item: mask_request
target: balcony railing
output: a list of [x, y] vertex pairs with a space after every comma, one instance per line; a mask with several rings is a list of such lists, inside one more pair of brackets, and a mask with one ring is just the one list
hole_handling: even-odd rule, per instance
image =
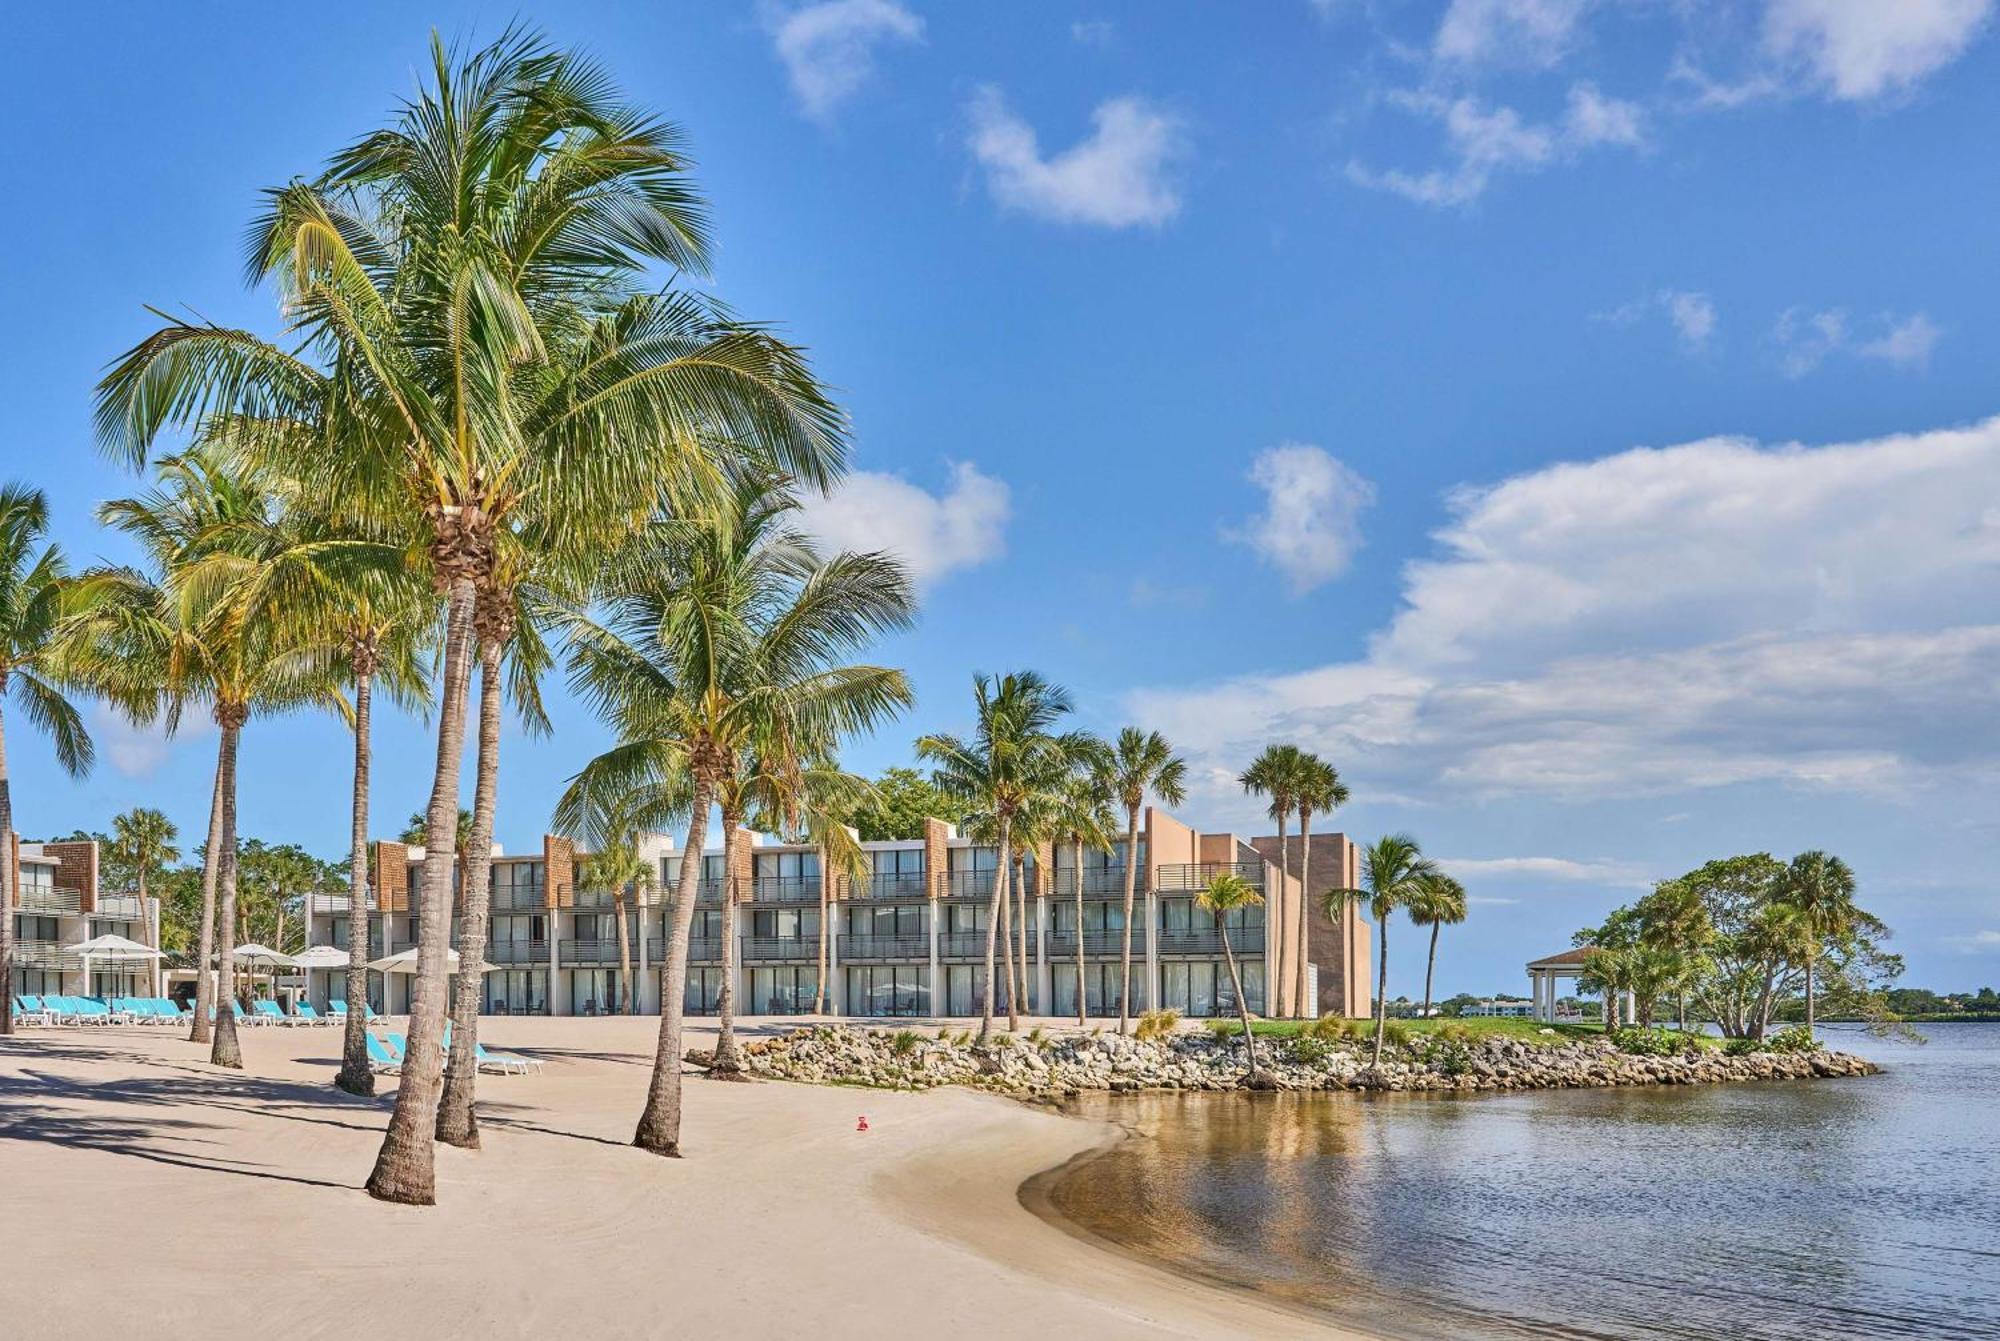
[[816, 961], [819, 953], [819, 938], [815, 935], [811, 937], [741, 937], [739, 949], [743, 960], [790, 961]]
[[[1116, 931], [1085, 931], [1083, 938], [1083, 951], [1086, 956], [1120, 956], [1121, 945], [1129, 938]], [[1052, 959], [1075, 955], [1077, 947], [1076, 932], [1051, 930], [1047, 934], [1047, 949]], [[1143, 958], [1145, 953], [1145, 940], [1143, 929], [1136, 927], [1131, 930], [1129, 939], [1134, 957]]]
[[[580, 964], [615, 965], [619, 959], [618, 941], [614, 937], [597, 939], [563, 939], [560, 943], [560, 958], [564, 965]], [[628, 941], [627, 956], [636, 963], [638, 951], [636, 941]]]
[[[1085, 867], [1082, 872], [1083, 893], [1087, 896], [1096, 895], [1122, 895], [1125, 887], [1125, 874], [1122, 864], [1114, 867]], [[1073, 897], [1077, 893], [1077, 871], [1073, 868], [1057, 868], [1052, 894]], [[1143, 894], [1145, 889], [1145, 873], [1142, 867], [1135, 875], [1134, 887], [1135, 895]]]
[[928, 897], [928, 875], [923, 872], [876, 872], [855, 883], [851, 890], [851, 897], [867, 899], [903, 899]]
[[[1162, 930], [1159, 935], [1159, 950], [1161, 954], [1196, 954], [1221, 955], [1223, 947], [1221, 933], [1212, 927], [1202, 929]], [[1252, 953], [1261, 954], [1265, 947], [1266, 934], [1264, 926], [1231, 928], [1229, 935], [1229, 948], [1236, 954]]]
[[820, 898], [821, 888], [820, 877], [815, 876], [761, 876], [750, 881], [747, 893], [750, 900], [757, 903], [817, 903]]
[[[718, 963], [722, 956], [722, 939], [718, 937], [692, 937], [689, 941], [689, 963]], [[664, 937], [649, 937], [646, 942], [649, 971], [663, 962], [666, 956], [666, 945]]]
[[[312, 913], [343, 914], [350, 913], [354, 902], [349, 893], [315, 893], [309, 896], [309, 908]], [[364, 894], [362, 902], [364, 908], [373, 911], [377, 906], [372, 894]]]
[[122, 893], [118, 894], [100, 894], [97, 899], [94, 916], [125, 921], [137, 921], [145, 916], [144, 903], [136, 894]]
[[[939, 938], [939, 950], [941, 958], [962, 959], [984, 959], [987, 932], [981, 931], [942, 933]], [[1032, 959], [1037, 953], [1037, 935], [1031, 928], [1027, 940], [1027, 953]], [[1019, 933], [1011, 928], [1006, 941], [1019, 949]], [[995, 937], [995, 957], [1003, 956], [1006, 952], [1001, 938]]]
[[74, 956], [65, 956], [63, 945], [59, 942], [28, 939], [15, 942], [12, 956], [15, 967], [55, 969], [80, 967], [80, 960]]
[[81, 895], [78, 891], [46, 886], [25, 886], [20, 890], [20, 911], [38, 913], [79, 913], [81, 909]]
[[996, 872], [991, 869], [981, 870], [956, 870], [948, 872], [945, 882], [945, 897], [958, 898], [991, 897]]
[[865, 959], [917, 959], [928, 960], [930, 941], [928, 936], [886, 936], [843, 934], [839, 938], [839, 957], [842, 962]]
[[1265, 863], [1258, 861], [1239, 863], [1210, 862], [1163, 864], [1158, 869], [1157, 890], [1164, 892], [1197, 892], [1206, 889], [1211, 880], [1221, 874], [1232, 874], [1242, 879], [1256, 889], [1263, 889]]
[[[495, 889], [492, 894], [490, 906], [493, 911], [543, 911], [546, 907], [546, 890], [539, 888], [504, 887]], [[583, 904], [583, 896], [579, 893], [577, 906], [596, 906]]]

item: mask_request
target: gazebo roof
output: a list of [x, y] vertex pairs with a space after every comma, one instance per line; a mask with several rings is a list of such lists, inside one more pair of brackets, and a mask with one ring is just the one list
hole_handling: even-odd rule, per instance
[[1560, 968], [1580, 968], [1587, 964], [1589, 958], [1596, 950], [1596, 946], [1583, 946], [1566, 950], [1550, 956], [1529, 962], [1525, 967], [1530, 970]]

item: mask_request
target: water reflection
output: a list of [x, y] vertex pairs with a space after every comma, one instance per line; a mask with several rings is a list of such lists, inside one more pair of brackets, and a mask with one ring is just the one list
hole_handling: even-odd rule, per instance
[[1392, 1335], [1419, 1337], [1655, 1337], [2000, 1336], [2000, 1155], [1990, 1130], [1990, 1097], [2000, 1076], [2000, 1026], [1941, 1026], [1928, 1049], [1892, 1051], [1857, 1037], [1844, 1044], [1881, 1053], [1892, 1073], [1862, 1080], [1467, 1097], [1321, 1095], [1099, 1096], [1090, 1109], [1135, 1130], [1135, 1139], [1062, 1179], [1048, 1192], [1055, 1211], [1105, 1237], [1186, 1268], [1253, 1285]]

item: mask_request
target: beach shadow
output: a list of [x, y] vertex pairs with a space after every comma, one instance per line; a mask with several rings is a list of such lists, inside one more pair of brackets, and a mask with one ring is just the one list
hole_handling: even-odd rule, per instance
[[15, 1140], [108, 1153], [169, 1166], [321, 1188], [358, 1191], [363, 1186], [281, 1172], [269, 1166], [246, 1161], [177, 1152], [162, 1142], [214, 1146], [221, 1140], [200, 1133], [221, 1131], [217, 1125], [163, 1116], [123, 1118], [91, 1116], [57, 1105], [24, 1100], [0, 1093], [0, 1140]]

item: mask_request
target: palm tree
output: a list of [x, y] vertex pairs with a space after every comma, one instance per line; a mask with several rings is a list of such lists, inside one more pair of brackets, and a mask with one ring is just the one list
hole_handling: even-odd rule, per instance
[[1443, 874], [1434, 861], [1424, 856], [1416, 840], [1407, 834], [1385, 835], [1363, 851], [1362, 889], [1343, 888], [1331, 890], [1323, 897], [1328, 917], [1333, 917], [1350, 902], [1364, 902], [1377, 927], [1378, 982], [1376, 996], [1376, 1025], [1372, 1065], [1380, 1067], [1387, 1016], [1386, 979], [1386, 928], [1391, 912], [1414, 905]]
[[[1110, 757], [1099, 770], [1098, 785], [1121, 803], [1125, 812], [1123, 914], [1121, 953], [1120, 1034], [1129, 1034], [1132, 978], [1130, 937], [1137, 890], [1139, 815], [1149, 792], [1170, 807], [1181, 804], [1185, 799], [1186, 765], [1162, 735], [1127, 725], [1112, 744]], [[1149, 985], [1149, 1000], [1158, 985]]]
[[1311, 821], [1315, 812], [1328, 812], [1347, 802], [1350, 794], [1334, 766], [1315, 755], [1307, 754], [1301, 769], [1295, 798], [1298, 809], [1301, 844], [1300, 896], [1294, 932], [1298, 952], [1295, 957], [1295, 981], [1293, 997], [1297, 1015], [1316, 1015], [1315, 1003], [1308, 1001], [1308, 905], [1312, 895], [1310, 880], [1311, 850]]
[[584, 765], [557, 806], [556, 827], [568, 831], [597, 806], [617, 805], [652, 828], [664, 814], [689, 816], [663, 973], [661, 1026], [652, 1079], [633, 1143], [653, 1153], [677, 1156], [681, 1105], [680, 1064], [688, 948], [708, 815], [743, 755], [785, 737], [814, 744], [873, 728], [912, 702], [902, 671], [841, 661], [883, 632], [908, 626], [914, 605], [909, 578], [899, 563], [879, 554], [842, 554], [825, 560], [789, 522], [793, 495], [769, 478], [743, 478], [732, 503], [714, 514], [663, 518], [608, 567], [596, 622], [574, 612], [566, 617], [572, 686], [610, 725], [620, 743]]
[[[557, 547], [575, 553], [613, 549], [663, 488], [691, 497], [713, 482], [719, 456], [763, 459], [817, 489], [844, 470], [846, 425], [795, 349], [684, 288], [642, 293], [652, 263], [700, 275], [709, 253], [705, 214], [674, 127], [627, 107], [598, 67], [513, 28], [491, 45], [460, 57], [434, 39], [431, 79], [392, 124], [339, 153], [320, 176], [275, 189], [253, 231], [251, 274], [278, 282], [295, 349], [214, 325], [172, 321], [120, 359], [100, 385], [97, 429], [105, 450], [138, 465], [162, 430], [224, 415], [277, 415], [310, 423], [327, 400], [358, 406], [393, 427], [323, 451], [278, 434], [257, 434], [245, 449], [370, 514], [423, 518], [427, 566], [445, 601], [442, 685], [428, 831], [445, 834], [458, 803], [477, 594], [523, 501], [561, 521]], [[432, 1135], [441, 1079], [452, 848], [425, 865], [420, 904], [422, 934], [409, 1040], [395, 1111], [368, 1185], [371, 1196], [417, 1205], [434, 1202]]]
[[1786, 919], [1797, 934], [1803, 951], [1806, 1025], [1809, 1034], [1816, 1029], [1816, 965], [1827, 942], [1847, 937], [1859, 923], [1874, 921], [1855, 904], [1856, 880], [1853, 871], [1842, 859], [1817, 850], [1797, 854], [1786, 869], [1778, 898]]
[[629, 934], [626, 898], [652, 883], [652, 867], [639, 850], [636, 832], [615, 833], [607, 829], [584, 862], [579, 880], [580, 889], [609, 893], [612, 898], [616, 923], [619, 961], [619, 985], [618, 1014], [633, 1014]]
[[1467, 914], [1466, 892], [1462, 884], [1450, 876], [1442, 874], [1427, 884], [1407, 906], [1412, 924], [1430, 927], [1430, 941], [1427, 962], [1423, 1008], [1423, 1018], [1428, 1018], [1431, 1012], [1435, 960], [1440, 930], [1444, 924], [1457, 925], [1465, 921]]
[[[982, 811], [998, 853], [987, 922], [979, 1042], [983, 1048], [992, 1034], [997, 938], [1001, 931], [1007, 888], [1007, 869], [1016, 818], [1038, 798], [1058, 789], [1070, 772], [1073, 738], [1055, 734], [1052, 729], [1072, 708], [1067, 693], [1030, 670], [998, 677], [974, 676], [975, 732], [969, 739], [947, 734], [928, 734], [916, 741], [916, 757], [934, 765], [933, 782], [940, 790]], [[1010, 991], [1010, 1020], [1015, 1008]]]
[[1237, 965], [1228, 936], [1227, 917], [1238, 910], [1263, 904], [1263, 897], [1249, 882], [1232, 872], [1221, 872], [1212, 877], [1196, 898], [1197, 905], [1212, 915], [1218, 931], [1237, 1006], [1244, 1039], [1248, 1064], [1248, 1081], [1254, 1085], [1260, 1078], [1251, 1016]]
[[[1087, 1025], [1087, 1000], [1084, 925], [1084, 877], [1083, 858], [1086, 847], [1097, 852], [1110, 852], [1115, 844], [1112, 835], [1116, 825], [1109, 789], [1104, 785], [1111, 756], [1109, 747], [1093, 738], [1088, 758], [1079, 760], [1077, 769], [1052, 800], [1049, 826], [1056, 838], [1070, 847], [1076, 935], [1076, 1002], [1079, 1027]], [[1129, 931], [1125, 932], [1126, 950], [1129, 954]]]
[[[1286, 831], [1287, 820], [1300, 803], [1301, 792], [1311, 785], [1312, 758], [1293, 744], [1273, 744], [1266, 747], [1238, 779], [1245, 793], [1269, 797], [1268, 814], [1276, 823], [1283, 886], [1289, 887], [1290, 867]], [[1291, 980], [1284, 954], [1285, 937], [1274, 938], [1275, 959], [1272, 985], [1277, 1015], [1291, 1014]], [[1303, 956], [1303, 940], [1294, 949], [1294, 955]]]
[[[39, 546], [48, 525], [47, 502], [41, 491], [18, 485], [0, 486], [0, 704], [4, 704], [10, 690], [29, 722], [51, 738], [60, 767], [75, 777], [88, 772], [95, 752], [80, 715], [64, 694], [60, 652], [69, 571], [58, 546]], [[4, 716], [0, 716], [0, 1034], [12, 1034], [14, 908], [17, 896], [13, 886], [13, 824], [10, 780], [5, 761]]]
[[[114, 859], [132, 870], [136, 892], [142, 908], [148, 898], [152, 879], [156, 872], [163, 872], [166, 866], [181, 859], [181, 853], [176, 844], [178, 829], [163, 812], [152, 808], [136, 807], [113, 818], [110, 853]], [[158, 984], [156, 967], [154, 985], [157, 992]]]

